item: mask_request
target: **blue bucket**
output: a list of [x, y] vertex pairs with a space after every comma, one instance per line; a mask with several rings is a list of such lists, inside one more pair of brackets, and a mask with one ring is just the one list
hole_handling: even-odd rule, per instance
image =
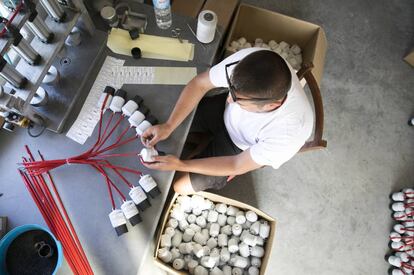
[[19, 236], [25, 232], [32, 230], [39, 230], [47, 232], [53, 239], [57, 248], [57, 260], [55, 268], [52, 275], [55, 275], [60, 267], [62, 263], [63, 259], [63, 253], [61, 244], [50, 231], [46, 228], [39, 225], [33, 224], [28, 224], [30, 225], [25, 225], [17, 227], [12, 230], [5, 235], [0, 242], [0, 274], [8, 275], [6, 264], [6, 253], [8, 250], [11, 243]]

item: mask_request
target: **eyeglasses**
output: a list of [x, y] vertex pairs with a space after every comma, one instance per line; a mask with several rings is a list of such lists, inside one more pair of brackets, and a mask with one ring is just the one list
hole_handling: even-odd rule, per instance
[[277, 99], [273, 98], [253, 98], [255, 97], [249, 98], [241, 98], [237, 97], [235, 93], [236, 89], [232, 83], [231, 82], [228, 72], [228, 67], [238, 64], [241, 61], [236, 61], [225, 65], [225, 69], [226, 77], [229, 88], [229, 92], [232, 98], [233, 102], [240, 101], [271, 101], [271, 100], [275, 101]]

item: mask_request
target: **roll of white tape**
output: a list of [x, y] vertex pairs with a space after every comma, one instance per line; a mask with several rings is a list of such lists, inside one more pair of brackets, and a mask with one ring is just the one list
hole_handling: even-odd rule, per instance
[[217, 16], [213, 11], [207, 10], [201, 11], [198, 17], [197, 30], [197, 38], [200, 42], [205, 43], [209, 43], [213, 41], [214, 39], [217, 23]]

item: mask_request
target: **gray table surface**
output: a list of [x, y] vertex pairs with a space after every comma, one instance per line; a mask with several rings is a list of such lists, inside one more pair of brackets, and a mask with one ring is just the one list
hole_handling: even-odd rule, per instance
[[[101, 176], [89, 167], [78, 165], [72, 165], [59, 168], [52, 173], [61, 196], [95, 274], [156, 274], [156, 269], [152, 262], [152, 255], [154, 247], [154, 233], [172, 181], [174, 172], [149, 171], [139, 163], [135, 157], [115, 159], [115, 163], [135, 168], [151, 174], [157, 181], [162, 192], [161, 196], [151, 200], [152, 206], [142, 213], [143, 222], [134, 227], [128, 226], [129, 232], [120, 237], [116, 236], [108, 217], [111, 207], [105, 184]], [[24, 129], [18, 129], [13, 133], [0, 130], [0, 194], [0, 216], [9, 216], [9, 229], [26, 224], [36, 224], [45, 225], [44, 220], [25, 187], [16, 170], [17, 165], [24, 153], [24, 145], [28, 144], [33, 151], [40, 150], [47, 159], [63, 158], [79, 154], [92, 146], [97, 134], [97, 126], [94, 135], [85, 145], [80, 145], [69, 139], [65, 135], [46, 132], [39, 138], [30, 138]], [[195, 44], [195, 61], [184, 62], [144, 59], [136, 61], [124, 56], [118, 56], [106, 50], [106, 54], [127, 60], [125, 65], [148, 66], [196, 66], [199, 73], [206, 70], [212, 63], [221, 39], [220, 35], [216, 32], [216, 39], [210, 44], [202, 47], [188, 29], [187, 22], [195, 29], [196, 23], [194, 19], [173, 15], [173, 27], [181, 28], [183, 38]], [[165, 121], [170, 114], [181, 91], [184, 86], [158, 85], [123, 85], [130, 98], [137, 93], [144, 98], [144, 102], [161, 121]], [[191, 115], [177, 128], [169, 139], [159, 144], [159, 150], [176, 155], [180, 155], [191, 121]], [[161, 30], [156, 27], [152, 7], [138, 4], [132, 8], [148, 15], [148, 24], [146, 33], [170, 37], [171, 30]], [[117, 152], [138, 152], [143, 147], [139, 141], [120, 148]], [[65, 262], [58, 273], [63, 274], [72, 273]], [[85, 98], [96, 75], [95, 75], [82, 93]], [[72, 122], [82, 105], [82, 98], [77, 105], [72, 118]], [[126, 195], [128, 189], [119, 182], [118, 185]], [[128, 123], [124, 120], [117, 132], [118, 134]], [[136, 183], [139, 178], [128, 175], [129, 180]], [[120, 206], [120, 199], [116, 198], [116, 204]], [[133, 136], [132, 129], [126, 136]]]

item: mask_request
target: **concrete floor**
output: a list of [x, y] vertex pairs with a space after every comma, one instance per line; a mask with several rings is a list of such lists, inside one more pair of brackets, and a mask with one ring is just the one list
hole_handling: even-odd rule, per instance
[[323, 1], [268, 1], [242, 1], [318, 24], [325, 29], [329, 45], [322, 88], [325, 111], [325, 138], [329, 141], [327, 150], [299, 154], [277, 170], [266, 168], [237, 178], [219, 193], [254, 205], [278, 219], [278, 226], [268, 274], [386, 274], [389, 265], [384, 261], [384, 256], [388, 251], [388, 236], [392, 223], [388, 197], [391, 192], [407, 186], [413, 186], [414, 170], [414, 128], [407, 125], [407, 121], [414, 113], [414, 69], [401, 59], [414, 45], [414, 4], [413, 0]]

